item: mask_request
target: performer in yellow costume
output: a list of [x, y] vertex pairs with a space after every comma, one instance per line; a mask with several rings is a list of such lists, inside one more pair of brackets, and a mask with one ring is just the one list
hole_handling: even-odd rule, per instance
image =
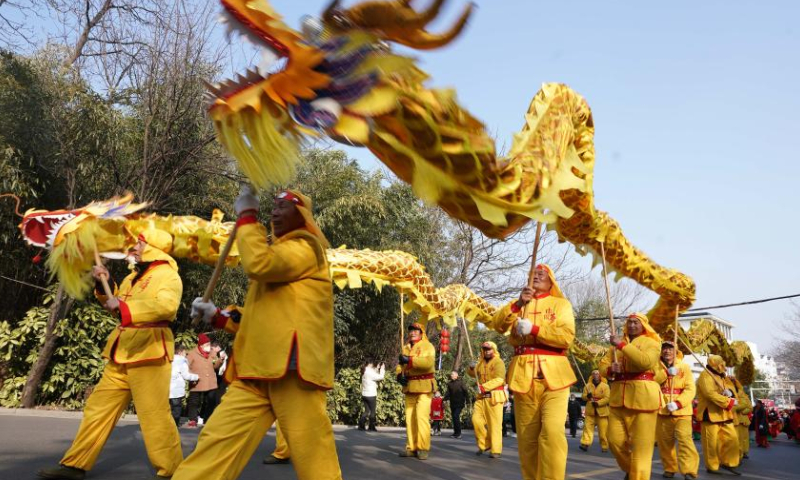
[[[140, 267], [125, 278], [118, 287], [113, 286], [115, 297], [109, 298], [96, 291], [97, 298], [107, 310], [118, 313], [121, 323], [109, 336], [102, 354], [108, 361], [101, 379], [90, 396], [84, 409], [84, 416], [73, 444], [60, 461], [61, 467], [38, 471], [40, 477], [50, 479], [80, 480], [94, 465], [113, 428], [129, 404], [133, 400], [149, 459], [156, 470], [156, 478], [169, 478], [183, 459], [179, 435], [169, 407], [169, 388], [174, 347], [174, 338], [168, 324], [175, 319], [182, 293], [182, 284], [175, 261], [168, 254], [172, 246], [172, 238], [168, 233], [158, 230], [148, 230], [139, 236], [139, 241], [130, 254]], [[102, 277], [110, 279], [107, 268], [95, 266], [92, 273], [98, 281]]]
[[403, 386], [403, 391], [405, 395], [405, 413], [407, 440], [405, 450], [400, 453], [401, 457], [416, 457], [421, 460], [425, 460], [429, 457], [431, 431], [429, 417], [433, 393], [436, 389], [436, 382], [434, 378], [435, 348], [426, 337], [423, 326], [417, 322], [408, 326], [408, 335], [409, 341], [404, 345], [396, 371], [399, 380]]
[[[619, 466], [626, 474], [626, 480], [648, 480], [650, 477], [658, 411], [661, 406], [661, 394], [658, 383], [654, 380], [660, 354], [660, 338], [650, 325], [646, 315], [639, 313], [634, 313], [628, 317], [625, 324], [623, 337], [611, 336], [610, 341], [614, 348], [601, 360], [599, 368], [612, 381], [611, 386], [609, 428], [608, 432], [610, 448]], [[612, 356], [616, 353], [616, 363]]]
[[601, 448], [602, 452], [607, 452], [608, 448], [607, 432], [608, 426], [610, 391], [607, 381], [601, 377], [599, 370], [593, 370], [590, 381], [585, 385], [582, 396], [583, 400], [586, 402], [585, 417], [585, 423], [579, 447], [582, 451], [587, 451], [592, 444], [593, 440], [595, 425], [597, 425]]
[[195, 451], [183, 462], [174, 475], [173, 480], [236, 479], [272, 424], [278, 420], [291, 452], [291, 457], [298, 479], [342, 479], [331, 424], [327, 415], [325, 390], [332, 388], [334, 376], [333, 355], [333, 293], [325, 252], [327, 241], [313, 219], [311, 199], [294, 190], [283, 191], [275, 200], [271, 221], [274, 241], [269, 242], [266, 228], [257, 221], [258, 199], [245, 189], [235, 203], [238, 227], [237, 244], [242, 265], [250, 281], [241, 317], [221, 315], [212, 303], [195, 300], [193, 308], [201, 312], [205, 320], [236, 334], [226, 377], [231, 383], [222, 401], [200, 435]]
[[[538, 265], [534, 271], [533, 288], [525, 287], [517, 301], [509, 303], [495, 314], [493, 324], [499, 333], [510, 332], [509, 342], [515, 349], [515, 354], [510, 363], [508, 377], [509, 390], [513, 392], [519, 456], [523, 480], [559, 480], [565, 477], [567, 454], [567, 442], [564, 432], [569, 394], [569, 386], [575, 383], [576, 379], [566, 354], [575, 337], [574, 315], [572, 307], [561, 291], [550, 268], [546, 265]], [[519, 316], [524, 307], [525, 311], [524, 319]]]
[[468, 371], [469, 376], [477, 379], [478, 390], [473, 409], [472, 421], [478, 448], [477, 455], [480, 455], [486, 451], [490, 452], [490, 458], [499, 458], [502, 453], [502, 430], [503, 408], [507, 399], [504, 387], [505, 381], [506, 368], [494, 342], [487, 341], [481, 345], [482, 355], [479, 363], [472, 362]]
[[[672, 479], [678, 470], [684, 475], [686, 480], [696, 479], [699, 465], [699, 457], [692, 436], [692, 403], [696, 391], [694, 378], [690, 366], [682, 361], [682, 354], [677, 351], [673, 342], [665, 341], [661, 347], [661, 362], [656, 372], [655, 380], [660, 384], [665, 406], [658, 412], [657, 434], [659, 454], [664, 468], [663, 477]], [[676, 440], [678, 445], [677, 456], [675, 446]]]
[[734, 387], [733, 391], [737, 399], [738, 403], [734, 408], [734, 412], [736, 428], [739, 443], [740, 457], [745, 459], [749, 458], [749, 452], [750, 436], [749, 431], [750, 419], [749, 414], [753, 411], [751, 399], [736, 377], [730, 376], [729, 378]]
[[701, 422], [701, 437], [706, 469], [710, 473], [719, 473], [719, 467], [727, 470], [736, 475], [740, 475], [736, 468], [739, 464], [739, 442], [734, 423], [734, 408], [738, 403], [733, 390], [733, 385], [726, 377], [726, 366], [722, 357], [715, 355], [708, 356], [707, 368], [700, 374], [697, 382], [698, 392], [698, 403], [696, 415], [696, 419]]

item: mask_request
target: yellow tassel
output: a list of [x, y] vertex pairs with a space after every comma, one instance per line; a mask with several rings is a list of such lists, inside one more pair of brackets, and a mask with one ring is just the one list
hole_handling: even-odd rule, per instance
[[83, 299], [92, 288], [93, 283], [90, 272], [94, 262], [94, 252], [96, 248], [95, 238], [98, 234], [99, 226], [97, 220], [87, 220], [82, 222], [80, 228], [64, 236], [63, 240], [53, 248], [48, 257], [46, 263], [47, 267], [50, 272], [50, 278], [57, 277], [63, 286], [68, 295], [78, 299]]

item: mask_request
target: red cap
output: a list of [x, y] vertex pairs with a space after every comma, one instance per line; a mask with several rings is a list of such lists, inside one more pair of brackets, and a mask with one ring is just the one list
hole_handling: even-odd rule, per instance
[[202, 345], [206, 343], [209, 343], [210, 341], [209, 337], [204, 333], [200, 333], [198, 336], [198, 345]]

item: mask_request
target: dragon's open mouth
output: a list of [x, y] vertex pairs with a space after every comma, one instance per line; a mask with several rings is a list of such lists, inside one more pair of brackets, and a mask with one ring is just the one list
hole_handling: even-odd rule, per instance
[[207, 85], [213, 97], [226, 100], [240, 92], [265, 80], [275, 68], [276, 63], [279, 59], [289, 56], [286, 47], [258, 26], [257, 20], [260, 12], [253, 7], [245, 6], [248, 10], [246, 13], [232, 5], [230, 0], [221, 0], [223, 8], [218, 21], [226, 26], [226, 36], [229, 40], [233, 34], [238, 35], [242, 41], [250, 43], [260, 51], [261, 59], [257, 67], [248, 69], [242, 74], [237, 74], [236, 79], [226, 79], [221, 82]]
[[27, 214], [23, 219], [21, 227], [23, 236], [26, 242], [31, 245], [42, 248], [52, 248], [59, 231], [65, 224], [74, 219], [76, 215], [68, 211], [58, 211]]

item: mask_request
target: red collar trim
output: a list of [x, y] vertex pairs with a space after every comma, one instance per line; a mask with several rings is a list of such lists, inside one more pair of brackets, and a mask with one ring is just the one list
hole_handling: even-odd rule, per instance
[[198, 352], [204, 357], [202, 358], [209, 358], [210, 354], [210, 352], [204, 352], [200, 347], [200, 345], [198, 345], [197, 348]]
[[546, 292], [538, 295], [535, 295], [534, 298], [538, 300], [538, 299], [542, 299], [547, 297], [551, 295], [550, 292]]

